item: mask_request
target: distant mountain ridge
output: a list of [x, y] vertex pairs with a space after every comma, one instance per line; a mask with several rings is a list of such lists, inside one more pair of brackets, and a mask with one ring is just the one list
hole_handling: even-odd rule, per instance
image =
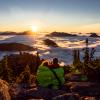
[[19, 32], [15, 32], [8, 31], [4, 32], [0, 32], [0, 35], [31, 35], [35, 32], [29, 31]]
[[[100, 37], [97, 33], [84, 33], [86, 34], [78, 33], [74, 33], [76, 34], [71, 33], [61, 32], [52, 32], [52, 33], [45, 35], [48, 37], [72, 37], [81, 36], [94, 37]], [[87, 35], [90, 34], [89, 36]], [[80, 34], [81, 34], [81, 35], [80, 36]]]
[[100, 36], [95, 33], [90, 33], [90, 36], [88, 37], [100, 37]]
[[62, 37], [66, 37], [64, 36], [68, 37], [77, 36], [79, 35], [73, 34], [62, 32], [53, 32], [45, 36], [49, 36]]
[[[52, 37], [70, 37], [83, 36], [87, 36], [86, 34], [91, 34], [88, 36], [90, 37], [100, 37], [97, 33], [87, 33], [85, 34], [85, 35], [81, 33], [76, 33], [75, 31], [75, 34], [71, 33], [61, 32], [55, 32], [57, 31], [50, 33], [45, 36]], [[0, 32], [0, 35], [34, 35], [34, 32], [30, 31], [18, 32], [7, 31], [5, 32]], [[80, 36], [80, 34], [81, 34], [81, 35]]]

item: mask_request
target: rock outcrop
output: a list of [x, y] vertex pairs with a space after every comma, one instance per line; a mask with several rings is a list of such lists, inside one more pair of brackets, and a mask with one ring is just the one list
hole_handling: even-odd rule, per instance
[[44, 42], [44, 44], [52, 47], [58, 47], [58, 46], [54, 41], [49, 39], [45, 39]]
[[11, 98], [9, 92], [9, 84], [5, 81], [0, 79], [0, 100], [11, 100]]

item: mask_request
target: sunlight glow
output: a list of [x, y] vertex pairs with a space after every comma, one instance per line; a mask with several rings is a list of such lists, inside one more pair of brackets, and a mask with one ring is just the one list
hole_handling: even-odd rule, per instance
[[32, 31], [35, 32], [39, 31], [38, 30], [38, 26], [32, 25], [31, 28], [32, 26]]

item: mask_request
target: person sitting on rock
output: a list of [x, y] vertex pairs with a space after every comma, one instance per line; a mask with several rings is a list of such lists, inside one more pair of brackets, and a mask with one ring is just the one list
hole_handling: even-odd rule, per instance
[[55, 58], [53, 59], [53, 63], [49, 64], [48, 63], [47, 61], [44, 61], [39, 67], [37, 71], [37, 82], [38, 86], [40, 86], [54, 89], [58, 89], [63, 85], [65, 81], [64, 76], [64, 69], [61, 67], [59, 67], [58, 60], [59, 59]]
[[54, 58], [53, 61], [53, 63], [49, 65], [49, 68], [59, 68], [58, 59], [59, 58]]

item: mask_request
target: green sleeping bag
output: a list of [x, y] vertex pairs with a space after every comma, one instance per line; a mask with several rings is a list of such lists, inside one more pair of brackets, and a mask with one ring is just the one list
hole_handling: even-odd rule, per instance
[[[45, 87], [52, 86], [53, 89], [58, 89], [59, 87], [59, 82], [60, 80], [60, 84], [63, 85], [65, 80], [64, 79], [64, 69], [62, 68], [58, 68], [52, 69], [52, 70], [45, 66], [40, 66], [37, 72], [37, 80], [39, 85]], [[57, 77], [53, 74], [56, 73]], [[58, 76], [59, 80], [57, 78]]]

